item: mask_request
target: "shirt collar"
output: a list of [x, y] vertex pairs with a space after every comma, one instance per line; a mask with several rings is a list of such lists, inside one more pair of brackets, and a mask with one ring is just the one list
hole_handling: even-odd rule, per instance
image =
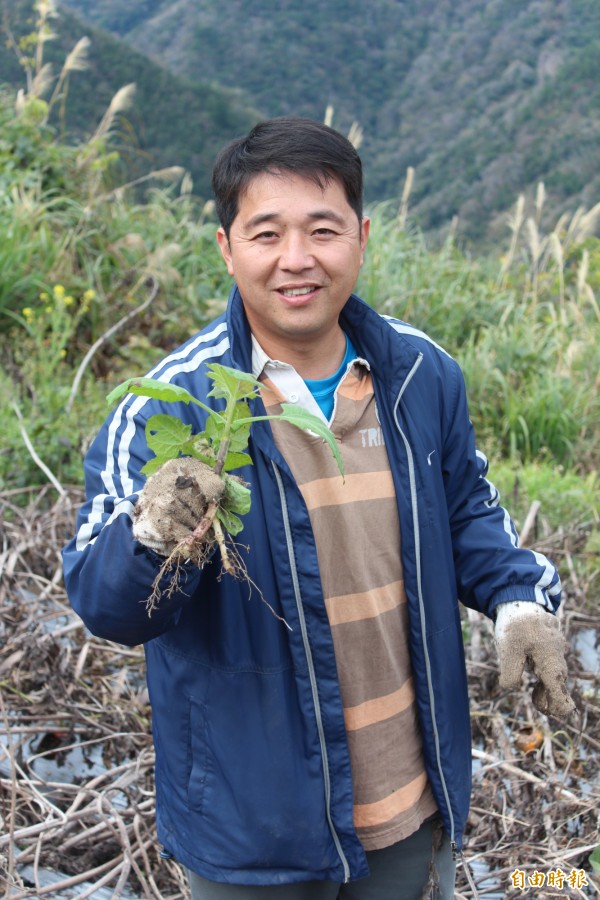
[[253, 334], [251, 335], [252, 345], [252, 374], [257, 380], [265, 369], [287, 369], [292, 370], [293, 368], [290, 364], [277, 360], [271, 359], [263, 349]]

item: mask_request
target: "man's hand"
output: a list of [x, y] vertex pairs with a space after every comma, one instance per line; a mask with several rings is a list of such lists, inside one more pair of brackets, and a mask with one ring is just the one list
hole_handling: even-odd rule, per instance
[[160, 555], [167, 557], [173, 552], [180, 542], [189, 537], [202, 520], [208, 505], [221, 499], [225, 489], [223, 480], [199, 460], [188, 457], [170, 460], [162, 465], [148, 480], [140, 494], [135, 509], [133, 527], [133, 538]]
[[566, 688], [567, 669], [565, 657], [567, 646], [556, 617], [534, 601], [505, 602], [498, 606], [495, 630], [495, 635], [500, 667], [499, 687], [509, 690], [519, 690], [524, 669], [527, 662], [538, 679], [532, 694], [533, 705], [542, 713], [564, 719], [576, 710], [576, 706]]

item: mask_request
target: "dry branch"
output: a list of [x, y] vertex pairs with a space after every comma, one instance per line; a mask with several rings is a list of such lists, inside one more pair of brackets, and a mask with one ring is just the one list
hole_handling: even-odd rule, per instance
[[[153, 765], [154, 759], [142, 650], [124, 648], [89, 636], [69, 606], [60, 576], [60, 548], [73, 535], [73, 511], [81, 499], [80, 491], [71, 489], [58, 501], [51, 485], [39, 492], [9, 492], [0, 495], [0, 832], [0, 879], [6, 899], [96, 896], [180, 900], [188, 896], [184, 873], [173, 861], [161, 859], [155, 833]], [[600, 805], [596, 760], [600, 744], [600, 705], [598, 701], [598, 671], [586, 671], [576, 653], [571, 652], [571, 670], [587, 688], [577, 697], [582, 713], [582, 727], [543, 718], [532, 710], [528, 691], [506, 695], [498, 691], [495, 653], [488, 623], [476, 616], [465, 617], [476, 643], [466, 648], [472, 707], [474, 790], [466, 837], [465, 859], [472, 868], [472, 885], [461, 860], [458, 869], [456, 898], [518, 896], [509, 889], [509, 875], [516, 867], [525, 871], [582, 868], [589, 874], [588, 855], [600, 841], [597, 811]], [[597, 628], [597, 617], [586, 604], [586, 586], [567, 563], [564, 568], [566, 597], [563, 625], [569, 638]], [[579, 530], [545, 539], [547, 553], [564, 561], [573, 558], [585, 537]], [[544, 730], [543, 746], [527, 755], [516, 749], [515, 736], [530, 724]]]

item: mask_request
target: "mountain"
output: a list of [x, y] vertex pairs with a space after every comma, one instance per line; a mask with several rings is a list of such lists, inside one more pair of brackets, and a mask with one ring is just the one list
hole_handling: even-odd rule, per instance
[[[132, 48], [194, 86], [203, 85], [235, 91], [235, 100], [267, 116], [294, 113], [322, 119], [329, 104], [334, 107], [334, 126], [345, 132], [356, 120], [364, 131], [361, 153], [365, 162], [367, 200], [398, 199], [409, 165], [416, 170], [411, 203], [412, 215], [426, 231], [442, 230], [457, 216], [459, 234], [476, 243], [506, 236], [505, 214], [522, 191], [532, 198], [539, 180], [545, 181], [547, 219], [554, 221], [562, 211], [595, 204], [600, 196], [600, 8], [599, 0], [368, 0], [227, 0], [128, 0], [63, 0], [64, 4], [96, 25], [111, 31]], [[171, 120], [171, 129], [196, 127], [195, 110], [181, 121]]]
[[[54, 121], [56, 129], [64, 129], [72, 138], [93, 133], [115, 93], [126, 84], [136, 83], [134, 107], [127, 114], [128, 130], [120, 148], [127, 162], [127, 178], [133, 178], [151, 170], [176, 165], [184, 166], [193, 177], [194, 191], [204, 198], [211, 197], [210, 176], [215, 155], [226, 141], [249, 129], [260, 116], [239, 91], [223, 86], [179, 76], [104, 30], [85, 22], [64, 7], [52, 22], [54, 38], [44, 43], [44, 62], [51, 62], [54, 74], [59, 74], [65, 58], [82, 36], [90, 38], [87, 69], [70, 74], [65, 110], [65, 122]], [[32, 0], [11, 0], [9, 9], [4, 9], [3, 30], [18, 42], [36, 29]], [[0, 43], [0, 81], [19, 87], [25, 87], [25, 74], [9, 42], [3, 39]]]

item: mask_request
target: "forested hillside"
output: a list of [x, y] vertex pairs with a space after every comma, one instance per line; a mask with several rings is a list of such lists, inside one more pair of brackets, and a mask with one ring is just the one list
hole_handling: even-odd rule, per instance
[[[82, 37], [87, 36], [90, 41], [84, 70], [71, 72], [64, 103], [58, 104], [52, 123], [61, 134], [72, 139], [91, 133], [101, 119], [113, 96], [124, 85], [136, 83], [134, 102], [122, 122], [122, 139], [118, 148], [125, 171], [120, 174], [122, 181], [142, 175], [153, 169], [179, 165], [192, 173], [195, 191], [207, 199], [210, 191], [210, 174], [215, 154], [223, 143], [251, 126], [260, 116], [237, 91], [198, 80], [192, 82], [175, 74], [106, 32], [81, 21], [65, 8], [61, 8], [57, 17], [50, 20], [53, 38], [44, 43], [44, 62], [49, 62], [56, 79], [67, 56]], [[17, 54], [34, 59], [36, 45], [28, 42], [37, 28], [33, 0], [13, 0], [0, 9], [4, 14], [0, 23], [3, 33], [0, 43], [0, 83], [7, 82], [17, 88], [25, 87], [24, 67]], [[52, 83], [44, 96], [52, 94]]]
[[532, 195], [539, 180], [546, 182], [549, 218], [580, 203], [589, 206], [600, 197], [600, 4], [595, 0], [343, 0], [233, 0], [224, 5], [205, 0], [130, 0], [125, 10], [120, 0], [64, 0], [68, 5], [124, 38], [128, 43], [185, 77], [246, 90], [249, 101], [265, 115], [296, 113], [322, 118], [329, 103], [335, 108], [334, 124], [345, 131], [355, 119], [364, 130], [362, 150], [367, 170], [367, 193], [370, 200], [398, 197], [408, 165], [417, 168], [412, 198], [413, 214], [426, 230], [445, 227], [455, 215], [461, 232], [473, 239], [505, 233], [505, 211], [523, 190]]

